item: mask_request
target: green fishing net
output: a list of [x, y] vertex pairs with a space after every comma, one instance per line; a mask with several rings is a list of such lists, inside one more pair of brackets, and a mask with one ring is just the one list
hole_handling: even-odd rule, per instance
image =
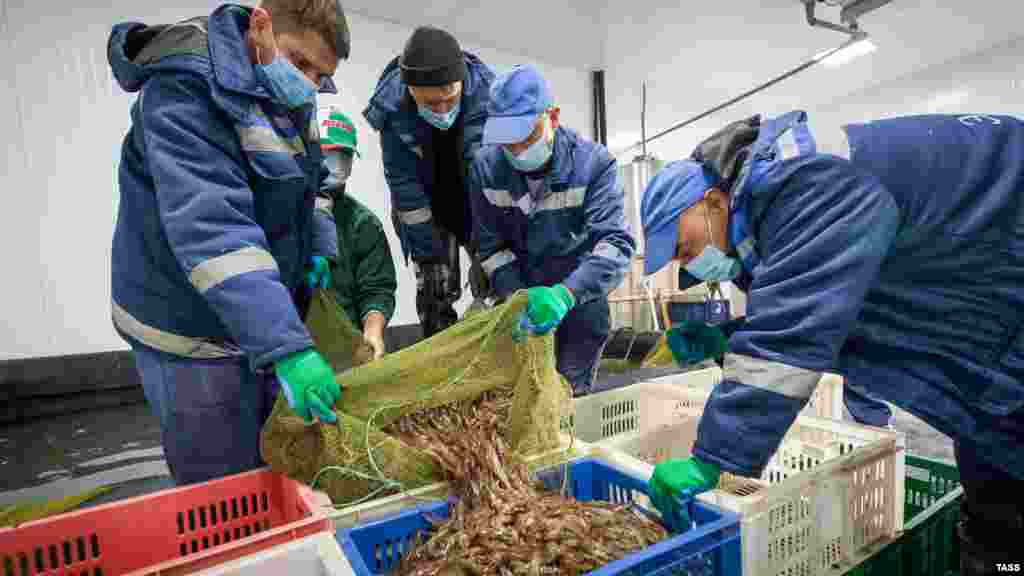
[[262, 433], [261, 450], [265, 461], [274, 469], [326, 492], [336, 505], [352, 504], [390, 492], [413, 489], [446, 479], [430, 454], [411, 447], [384, 430], [403, 416], [442, 406], [470, 403], [491, 392], [511, 399], [503, 424], [504, 440], [518, 456], [529, 457], [561, 448], [560, 424], [568, 418], [571, 407], [571, 387], [555, 369], [554, 336], [532, 337], [517, 343], [512, 335], [527, 301], [525, 290], [516, 294], [500, 306], [469, 315], [450, 328], [400, 351], [366, 363], [360, 336], [328, 293], [319, 291], [306, 321], [318, 349], [338, 371], [336, 379], [343, 393], [335, 408], [338, 424], [306, 424], [289, 407], [280, 395]]

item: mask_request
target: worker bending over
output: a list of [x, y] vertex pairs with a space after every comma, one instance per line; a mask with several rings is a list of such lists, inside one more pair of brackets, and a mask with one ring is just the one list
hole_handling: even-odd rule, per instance
[[175, 482], [187, 485], [260, 467], [259, 433], [273, 403], [278, 381], [292, 408], [300, 415], [334, 421], [333, 406], [340, 394], [329, 365], [313, 350], [313, 342], [302, 321], [304, 268], [326, 247], [312, 245], [314, 202], [323, 175], [315, 112], [316, 92], [334, 90], [331, 79], [340, 60], [349, 58], [349, 30], [338, 0], [264, 0], [260, 9], [224, 4], [210, 15], [171, 25], [150, 26], [132, 22], [115, 25], [108, 45], [111, 68], [122, 89], [140, 93], [131, 111], [132, 125], [123, 143], [119, 172], [120, 202], [112, 250], [112, 311], [115, 328], [132, 346], [147, 400], [160, 419], [164, 451]]
[[392, 220], [407, 262], [411, 257], [417, 282], [417, 311], [426, 338], [456, 323], [457, 317], [453, 305], [462, 295], [459, 247], [464, 247], [471, 257], [470, 284], [476, 306], [490, 294], [472, 240], [473, 219], [465, 182], [468, 166], [480, 146], [489, 88], [494, 76], [493, 71], [474, 55], [462, 51], [456, 39], [443, 30], [423, 27], [416, 29], [405, 45], [403, 52], [386, 66], [364, 114], [370, 125], [379, 132], [386, 180], [391, 191], [393, 209]]
[[528, 288], [528, 306], [523, 324], [532, 334], [543, 335], [555, 330], [557, 369], [568, 381], [577, 395], [589, 392], [610, 328], [608, 293], [621, 282], [636, 244], [624, 225], [624, 194], [618, 179], [616, 163], [603, 146], [584, 139], [559, 123], [559, 108], [554, 105], [546, 81], [535, 67], [520, 66], [496, 79], [492, 87], [484, 132], [484, 145], [470, 169], [470, 181], [481, 261], [497, 297], [503, 299], [519, 289]]
[[319, 201], [317, 207], [333, 225], [326, 233], [331, 241], [331, 281], [320, 282], [319, 287], [333, 289], [338, 304], [351, 322], [362, 332], [363, 337], [373, 348], [375, 358], [380, 358], [385, 352], [383, 333], [395, 310], [396, 272], [387, 238], [380, 219], [346, 191], [354, 160], [358, 156], [356, 127], [348, 117], [334, 108], [321, 109], [320, 132], [321, 147], [329, 173], [321, 188], [323, 198]]
[[[763, 122], [757, 117], [731, 124], [697, 147], [691, 159], [670, 164], [650, 182], [641, 201], [648, 273], [654, 273], [674, 258], [682, 262], [681, 289], [700, 281], [731, 281], [748, 294], [747, 315], [728, 340], [723, 379], [706, 404], [691, 458], [658, 463], [649, 488], [659, 508], [669, 515], [679, 492], [714, 488], [722, 470], [749, 477], [759, 475], [812, 392], [821, 372], [837, 372], [872, 395], [909, 411], [954, 440], [957, 464], [965, 495], [960, 533], [963, 576], [997, 573], [997, 562], [1020, 562], [1024, 530], [1024, 232], [1024, 124], [1014, 117], [934, 115], [903, 117], [846, 126], [848, 158], [817, 153], [803, 112], [795, 112]], [[702, 349], [701, 338], [714, 337], [712, 330], [696, 334], [690, 344]]]

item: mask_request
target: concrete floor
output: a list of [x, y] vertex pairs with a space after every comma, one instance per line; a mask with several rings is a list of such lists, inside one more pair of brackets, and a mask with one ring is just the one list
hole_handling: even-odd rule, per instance
[[117, 485], [117, 489], [105, 497], [103, 501], [121, 498], [172, 485], [162, 450], [158, 422], [145, 403], [81, 412], [65, 416], [39, 419], [25, 424], [0, 427], [0, 507], [19, 502], [59, 498], [77, 494], [100, 486]]

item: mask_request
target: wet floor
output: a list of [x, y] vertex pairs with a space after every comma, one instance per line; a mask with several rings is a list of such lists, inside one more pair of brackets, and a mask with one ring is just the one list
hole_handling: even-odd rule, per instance
[[76, 413], [60, 417], [42, 419], [23, 424], [0, 427], [0, 507], [19, 502], [67, 497], [101, 486], [118, 485], [117, 489], [98, 502], [120, 498], [171, 485], [169, 473], [163, 456], [158, 423], [144, 403]]

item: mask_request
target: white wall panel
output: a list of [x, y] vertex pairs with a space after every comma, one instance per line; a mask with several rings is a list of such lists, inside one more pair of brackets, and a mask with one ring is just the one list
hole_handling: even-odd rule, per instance
[[[116, 177], [121, 142], [129, 126], [129, 111], [135, 95], [125, 94], [114, 82], [106, 60], [106, 44], [111, 27], [122, 20], [164, 24], [211, 11], [218, 3], [199, 0], [176, 2], [116, 0], [108, 6], [70, 5], [52, 0], [25, 2], [0, 1], [0, 63], [7, 76], [0, 92], [3, 143], [6, 150], [3, 178], [3, 206], [0, 210], [0, 245], [4, 246], [3, 298], [0, 304], [0, 359], [96, 352], [127, 348], [110, 326], [110, 245], [116, 214], [118, 193]], [[388, 216], [390, 205], [376, 136], [360, 116], [381, 69], [400, 50], [413, 28], [352, 16], [353, 58], [340, 66], [336, 79], [342, 93], [322, 101], [341, 105], [358, 124], [363, 157], [354, 170], [349, 190], [382, 218], [396, 259], [401, 251]], [[583, 67], [549, 66], [542, 65], [563, 109], [563, 121], [589, 136], [590, 108], [587, 74]], [[400, 263], [398, 306], [393, 324], [416, 323], [412, 272]], [[515, 54], [480, 48], [477, 55], [502, 70], [521, 61]]]

